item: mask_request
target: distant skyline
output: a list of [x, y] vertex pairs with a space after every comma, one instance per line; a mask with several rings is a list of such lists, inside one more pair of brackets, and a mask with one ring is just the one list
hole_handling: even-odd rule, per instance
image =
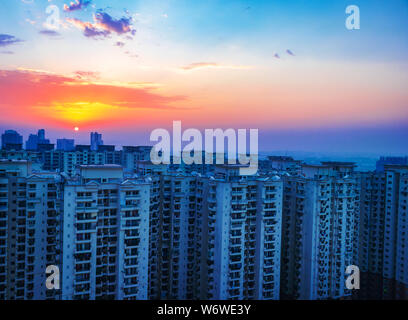
[[[373, 156], [377, 157], [381, 155], [407, 155], [408, 151], [404, 148], [401, 149], [401, 145], [405, 146], [406, 137], [408, 136], [408, 129], [405, 125], [397, 124], [392, 124], [387, 128], [381, 129], [374, 127], [368, 128], [326, 129], [324, 136], [319, 129], [311, 130], [283, 130], [271, 131], [261, 130], [259, 137], [259, 150], [261, 153], [270, 152], [280, 152], [281, 154], [297, 152], [310, 153], [330, 154], [342, 157], [345, 156]], [[103, 131], [96, 129], [92, 131], [97, 131], [103, 135], [104, 144], [109, 145], [115, 145], [119, 150], [121, 146], [134, 145], [153, 145], [154, 143], [149, 141], [150, 132], [136, 132], [131, 131], [127, 132], [114, 130], [112, 131]], [[73, 131], [50, 131], [46, 129], [46, 138], [51, 140], [50, 143], [57, 144], [57, 139], [74, 139], [76, 144], [81, 144], [90, 145], [90, 137], [91, 131], [87, 131], [81, 130], [77, 132]], [[23, 135], [23, 148], [25, 144], [30, 134], [36, 134], [39, 128], [21, 128], [17, 130], [19, 134]], [[6, 127], [0, 127], [0, 136], [4, 131], [14, 128]], [[349, 148], [349, 144], [354, 144], [357, 148]], [[393, 140], [389, 141], [389, 135], [392, 135]], [[300, 140], [304, 145], [299, 145]]]
[[[211, 0], [192, 3], [186, 0], [113, 1], [101, 0], [84, 1], [60, 0], [43, 1], [33, 0], [0, 1], [0, 132], [13, 128], [23, 134], [25, 142], [29, 134], [43, 127], [54, 144], [57, 138], [75, 138], [77, 143], [88, 143], [91, 130], [102, 133], [106, 144], [126, 145], [149, 144], [150, 131], [160, 127], [170, 128], [173, 120], [182, 120], [184, 128], [259, 128], [259, 151], [285, 150], [390, 154], [407, 154], [408, 148], [408, 2], [403, 0], [303, 1], [299, 0], [273, 1]], [[361, 29], [350, 31], [345, 28], [345, 8], [352, 4], [360, 7]], [[45, 10], [50, 4], [59, 7], [61, 25], [57, 31], [47, 25], [51, 13]]]

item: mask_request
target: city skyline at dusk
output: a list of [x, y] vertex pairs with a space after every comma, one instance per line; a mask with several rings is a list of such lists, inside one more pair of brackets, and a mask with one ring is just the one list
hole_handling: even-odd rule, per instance
[[[89, 131], [103, 132], [110, 144], [148, 144], [150, 132], [156, 128], [169, 128], [174, 120], [182, 120], [184, 128], [259, 128], [260, 150], [303, 150], [352, 152], [407, 153], [406, 138], [408, 131], [407, 84], [408, 30], [408, 4], [404, 1], [383, 2], [379, 1], [338, 1], [331, 3], [316, 1], [311, 4], [301, 1], [210, 1], [192, 6], [186, 1], [123, 1], [119, 3], [108, 1], [19, 1], [2, 1], [0, 5], [0, 130], [15, 129], [27, 136], [39, 128], [46, 128], [50, 139], [75, 137], [79, 144], [88, 141]], [[351, 4], [360, 6], [361, 30], [347, 30], [345, 8]], [[51, 13], [46, 10], [51, 4], [59, 8], [60, 22], [56, 30], [47, 25]]]
[[124, 301], [139, 314], [146, 312], [149, 319], [259, 318], [281, 304], [286, 313], [296, 301], [317, 301], [310, 305], [314, 314], [319, 303], [330, 303], [333, 314], [361, 301], [408, 300], [408, 0], [203, 0], [1, 0], [0, 5], [0, 302], [14, 307], [18, 301], [47, 301], [47, 306], [64, 301], [95, 301], [98, 311], [116, 301]]

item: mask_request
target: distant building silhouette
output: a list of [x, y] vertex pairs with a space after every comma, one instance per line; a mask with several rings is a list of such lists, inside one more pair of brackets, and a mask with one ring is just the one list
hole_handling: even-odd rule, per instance
[[23, 137], [14, 130], [6, 130], [4, 134], [2, 134], [1, 139], [1, 148], [4, 150], [20, 150], [22, 149], [23, 141]]
[[[38, 130], [38, 131], [37, 135], [33, 134], [30, 134], [28, 139], [26, 142], [26, 150], [33, 151], [39, 151], [38, 148], [39, 145], [48, 145], [50, 144], [50, 140], [49, 139], [45, 139], [45, 130], [43, 129]], [[43, 146], [42, 148], [50, 148], [50, 146], [46, 147]]]
[[46, 143], [39, 143], [37, 146], [37, 151], [42, 152], [46, 151], [50, 151], [54, 150], [55, 145], [54, 144]]
[[91, 132], [90, 136], [91, 150], [93, 151], [97, 151], [99, 146], [104, 144], [103, 140], [102, 139], [102, 134], [100, 134], [97, 132]]
[[385, 165], [408, 165], [408, 157], [382, 157], [377, 161], [376, 166], [376, 171], [379, 172], [383, 172], [385, 171], [384, 168]]
[[80, 152], [87, 151], [91, 151], [91, 146], [89, 145], [76, 145], [75, 147], [75, 151], [82, 151]]
[[75, 150], [75, 140], [73, 139], [68, 139], [62, 138], [64, 139], [57, 139], [57, 150], [60, 151], [71, 151]]

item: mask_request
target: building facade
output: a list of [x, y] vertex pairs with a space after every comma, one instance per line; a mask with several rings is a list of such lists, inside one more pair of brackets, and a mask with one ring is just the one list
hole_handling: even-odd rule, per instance
[[121, 300], [142, 299], [148, 299], [149, 218], [150, 185], [144, 181], [124, 178], [122, 166], [106, 165], [104, 166], [81, 166], [79, 176], [67, 183], [64, 190], [63, 254], [62, 289], [62, 299], [117, 299]]

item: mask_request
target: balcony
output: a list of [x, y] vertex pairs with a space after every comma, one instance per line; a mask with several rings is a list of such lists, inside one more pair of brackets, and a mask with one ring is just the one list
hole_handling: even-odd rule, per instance
[[93, 201], [93, 197], [91, 196], [87, 196], [85, 197], [76, 197], [76, 202], [91, 202]]

